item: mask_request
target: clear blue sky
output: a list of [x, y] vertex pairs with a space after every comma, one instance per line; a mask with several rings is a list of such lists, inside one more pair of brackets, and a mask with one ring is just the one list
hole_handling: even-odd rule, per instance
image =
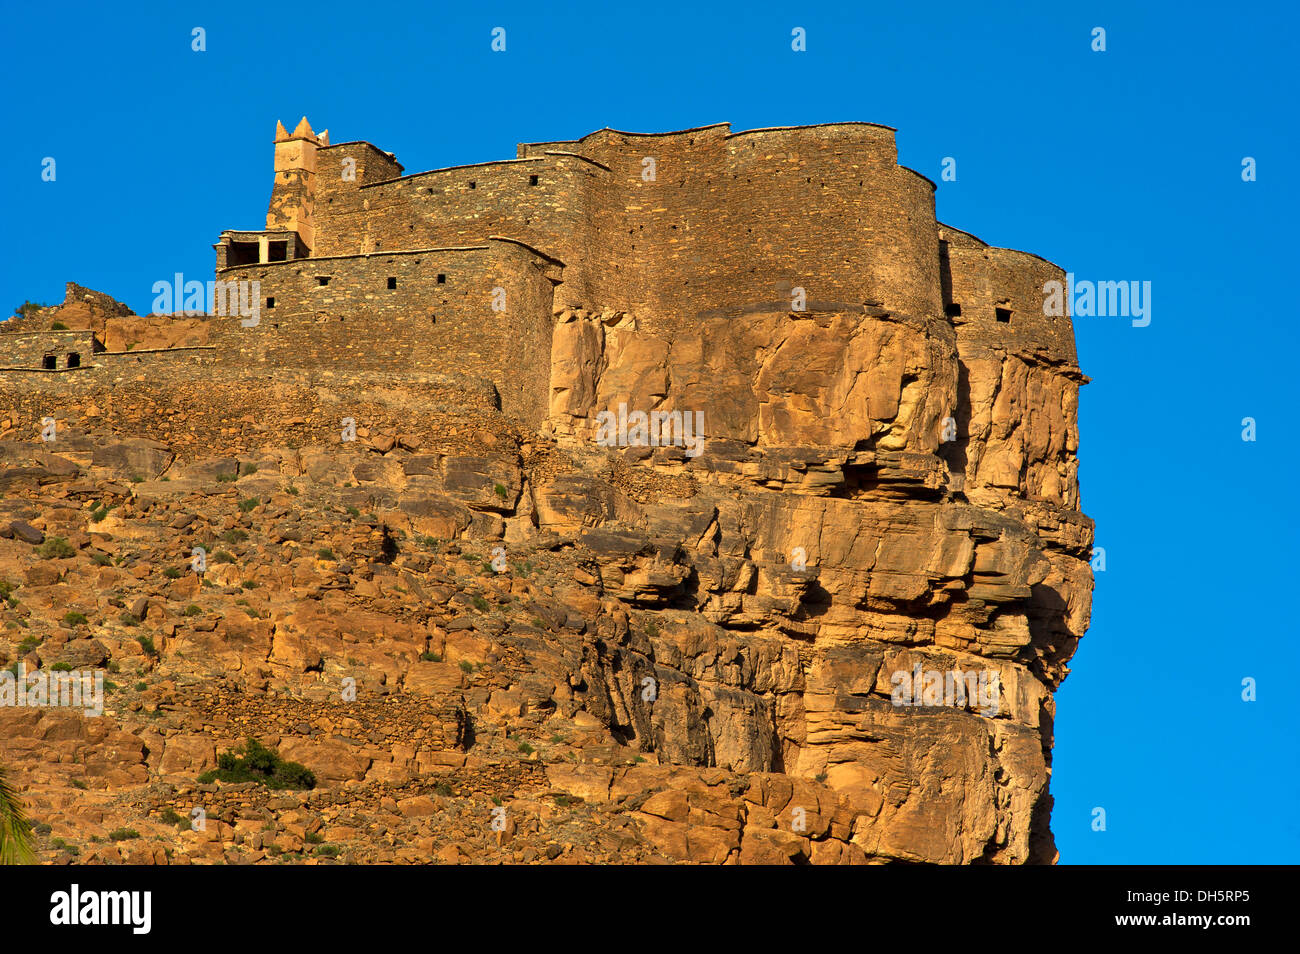
[[[261, 227], [270, 191], [273, 123], [307, 117], [336, 141], [366, 138], [395, 153], [410, 171], [510, 157], [517, 142], [574, 138], [601, 127], [655, 132], [729, 120], [736, 129], [862, 119], [897, 126], [900, 161], [938, 181], [944, 156], [957, 159], [958, 181], [939, 184], [939, 218], [995, 244], [1034, 251], [1087, 279], [1152, 281], [1152, 324], [1142, 329], [1114, 317], [1076, 320], [1081, 366], [1094, 380], [1081, 394], [1081, 494], [1108, 561], [1096, 584], [1093, 622], [1058, 698], [1054, 827], [1064, 862], [1300, 862], [1297, 753], [1296, 495], [1286, 485], [1297, 476], [1295, 273], [1285, 232], [1296, 215], [1296, 11], [1291, 3], [738, 3], [727, 13], [702, 3], [478, 4], [414, 3], [6, 4], [1, 50], [8, 77], [0, 167], [6, 226], [0, 233], [0, 308], [61, 300], [66, 279], [103, 290], [147, 312], [153, 283], [174, 274], [208, 280], [220, 229]], [[492, 27], [507, 28], [507, 52], [489, 51]], [[791, 28], [807, 29], [807, 53], [790, 51]], [[1242, 678], [1258, 680], [1258, 702], [1240, 701]], [[191, 52], [192, 27], [206, 28], [207, 52]], [[57, 159], [56, 183], [39, 179], [44, 156]], [[1241, 160], [1255, 157], [1259, 181], [1242, 182]], [[1242, 417], [1257, 419], [1258, 441], [1242, 441]], [[1107, 810], [1107, 831], [1091, 831], [1093, 807]], [[1107, 52], [1089, 49], [1096, 26], [1106, 28]]]

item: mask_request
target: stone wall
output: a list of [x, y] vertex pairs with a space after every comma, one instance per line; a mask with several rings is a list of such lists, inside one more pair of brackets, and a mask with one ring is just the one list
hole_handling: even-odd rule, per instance
[[43, 359], [48, 355], [54, 356], [56, 369], [61, 370], [68, 368], [71, 354], [81, 367], [92, 363], [95, 347], [94, 333], [89, 330], [69, 330], [62, 331], [22, 332], [0, 334], [0, 368], [43, 369]]
[[[260, 324], [245, 328], [239, 318], [213, 319], [212, 341], [231, 362], [255, 368], [315, 367], [454, 373], [480, 377], [497, 385], [504, 411], [536, 424], [545, 413], [549, 367], [553, 288], [561, 272], [556, 262], [514, 241], [491, 239], [483, 246], [307, 259], [226, 269], [221, 280], [256, 281], [262, 286]], [[505, 312], [492, 310], [496, 288], [504, 291]]]

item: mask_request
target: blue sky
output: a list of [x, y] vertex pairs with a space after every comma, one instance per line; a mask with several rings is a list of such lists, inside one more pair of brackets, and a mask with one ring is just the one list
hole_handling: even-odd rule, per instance
[[[1081, 394], [1081, 493], [1108, 561], [1096, 584], [1093, 621], [1058, 697], [1054, 826], [1063, 863], [1300, 862], [1297, 749], [1297, 623], [1287, 603], [1298, 561], [1295, 498], [1285, 485], [1300, 469], [1294, 423], [1297, 341], [1286, 232], [1296, 211], [1296, 13], [1292, 4], [1108, 3], [747, 3], [721, 13], [699, 4], [409, 4], [315, 3], [305, 7], [237, 3], [7, 4], [0, 48], [12, 84], [2, 106], [9, 143], [0, 153], [6, 228], [0, 231], [0, 308], [61, 300], [65, 280], [103, 290], [147, 312], [153, 283], [177, 272], [208, 280], [220, 229], [261, 227], [271, 184], [271, 139], [277, 117], [291, 127], [303, 113], [335, 140], [368, 139], [395, 153], [409, 171], [510, 157], [517, 142], [573, 138], [604, 126], [649, 133], [729, 120], [735, 129], [862, 119], [897, 126], [900, 160], [938, 182], [944, 156], [957, 159], [957, 181], [939, 183], [939, 218], [995, 244], [1033, 251], [1087, 279], [1151, 281], [1152, 324], [1137, 329], [1121, 318], [1076, 319], [1080, 364], [1094, 380]], [[493, 26], [507, 28], [506, 53], [488, 49]], [[1258, 680], [1258, 702], [1241, 701], [1242, 678]], [[1256, 158], [1258, 181], [1242, 182], [1242, 157]], [[807, 29], [807, 52], [790, 50], [794, 26]], [[57, 181], [41, 182], [43, 157], [56, 158]], [[206, 29], [207, 52], [190, 50], [194, 26]], [[1257, 441], [1242, 441], [1242, 418], [1257, 420]], [[1106, 29], [1106, 52], [1091, 50], [1093, 27]], [[1106, 832], [1092, 831], [1093, 808], [1106, 809]]]

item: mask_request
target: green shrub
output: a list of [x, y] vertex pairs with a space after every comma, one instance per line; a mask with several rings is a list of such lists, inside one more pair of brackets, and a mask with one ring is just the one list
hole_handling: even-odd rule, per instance
[[238, 506], [242, 512], [247, 513], [256, 508], [261, 502], [259, 498], [255, 497], [250, 497], [240, 502]]
[[316, 555], [318, 559], [331, 561], [336, 559], [334, 552], [329, 547], [319, 548]]
[[218, 474], [216, 477], [217, 482], [233, 482], [238, 478], [233, 474]]
[[167, 807], [161, 814], [161, 819], [164, 823], [175, 826], [185, 823], [186, 827], [189, 827], [188, 820], [184, 818], [176, 812], [171, 807]]
[[[475, 608], [481, 612], [485, 612], [489, 609], [489, 605], [486, 599], [479, 595], [475, 595], [470, 599]], [[490, 567], [490, 564], [486, 564]]]
[[70, 663], [60, 661], [55, 663], [50, 667], [52, 671], [67, 672], [72, 671], [72, 667]]
[[318, 845], [324, 842], [324, 837], [317, 832], [307, 832], [304, 837], [304, 841], [308, 844]]
[[89, 554], [91, 560], [97, 565], [102, 567], [108, 565], [111, 561], [109, 555], [99, 551], [90, 551]]
[[51, 324], [50, 329], [52, 331], [62, 331], [69, 330], [67, 325], [60, 321], [56, 321]]
[[147, 683], [143, 681], [140, 681], [135, 684], [134, 689], [138, 692], [144, 692], [147, 688]]
[[330, 845], [322, 845], [316, 849], [315, 854], [320, 857], [327, 857], [332, 858], [337, 857], [341, 850], [338, 846]]
[[93, 508], [90, 512], [90, 521], [93, 523], [101, 522], [108, 515], [110, 508], [106, 505], [101, 505]]
[[164, 572], [165, 578], [173, 580], [178, 579], [181, 575], [181, 571], [174, 567], [168, 567]]
[[258, 466], [254, 463], [249, 463], [245, 464], [241, 464], [241, 470], [242, 472], [241, 476], [246, 476], [254, 474], [258, 471]]
[[190, 617], [201, 615], [203, 611], [200, 607], [195, 604], [190, 604], [183, 610], [183, 616]]
[[198, 781], [204, 785], [217, 780], [234, 783], [241, 782], [257, 782], [273, 789], [294, 789], [298, 790], [314, 788], [316, 783], [315, 775], [299, 763], [284, 761], [277, 752], [264, 746], [255, 739], [249, 738], [243, 749], [225, 752], [218, 756], [218, 768], [199, 776]]
[[125, 612], [120, 615], [119, 620], [120, 624], [127, 627], [133, 627], [139, 624], [140, 620], [129, 612]]
[[248, 532], [238, 528], [233, 528], [226, 531], [221, 535], [221, 539], [228, 543], [239, 543], [248, 540]]
[[420, 660], [425, 661], [438, 663], [442, 662], [442, 656], [433, 652], [425, 652], [420, 655]]
[[72, 626], [83, 625], [88, 622], [88, 618], [82, 613], [75, 611], [68, 611], [62, 618], [65, 625]]
[[458, 664], [461, 670], [466, 673], [472, 673], [474, 668], [472, 663], [467, 660], [463, 660]]
[[518, 751], [526, 755], [531, 754], [535, 751], [533, 747], [526, 742], [520, 742], [518, 746]]
[[360, 518], [360, 511], [355, 507], [350, 505], [345, 508], [351, 517], [356, 518]]
[[122, 827], [110, 831], [107, 836], [108, 840], [114, 842], [126, 840], [137, 839], [141, 837], [138, 831], [128, 828]]
[[506, 499], [508, 493], [507, 489], [504, 485], [497, 483], [494, 488], [494, 492], [502, 499]]
[[151, 637], [146, 635], [141, 635], [137, 637], [137, 641], [141, 647], [142, 652], [149, 657], [158, 657], [159, 653]]
[[213, 557], [213, 563], [220, 564], [230, 564], [235, 562], [235, 557], [227, 551], [221, 550], [215, 553]]
[[43, 559], [60, 559], [69, 558], [75, 555], [76, 551], [63, 537], [51, 537], [36, 548], [37, 555]]
[[293, 496], [297, 496], [299, 492], [298, 488], [294, 485], [290, 484], [284, 488], [286, 493]]

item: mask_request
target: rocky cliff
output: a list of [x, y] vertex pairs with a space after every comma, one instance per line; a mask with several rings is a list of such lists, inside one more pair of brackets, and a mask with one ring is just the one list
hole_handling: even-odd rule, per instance
[[[1091, 522], [1078, 511], [1076, 401], [1082, 377], [1071, 361], [965, 330], [961, 323], [867, 307], [760, 311], [702, 321], [694, 332], [661, 339], [630, 314], [567, 309], [555, 314], [547, 417], [539, 433], [502, 414], [492, 389], [452, 376], [308, 371], [256, 376], [201, 361], [161, 393], [148, 369], [125, 367], [89, 383], [0, 381], [0, 664], [33, 672], [107, 670], [109, 684], [100, 718], [63, 707], [0, 707], [0, 751], [42, 828], [46, 861], [677, 861], [727, 863], [1052, 863], [1049, 789], [1055, 690], [1089, 621]], [[314, 771], [318, 785], [304, 792], [197, 778], [251, 736]], [[635, 408], [661, 412], [638, 437]], [[57, 418], [53, 442], [36, 434], [48, 414]], [[340, 439], [342, 419], [356, 421], [356, 441]], [[610, 439], [622, 412], [631, 437]], [[194, 547], [203, 547], [205, 572], [193, 572]]]

